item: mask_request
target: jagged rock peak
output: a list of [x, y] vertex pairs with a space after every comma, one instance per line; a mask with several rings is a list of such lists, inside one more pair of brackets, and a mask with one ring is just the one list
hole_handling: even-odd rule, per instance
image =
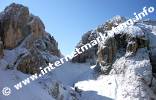
[[117, 15], [115, 16], [107, 22], [115, 23], [119, 23], [117, 24], [122, 23], [126, 21], [126, 18], [119, 15]]
[[42, 37], [43, 34], [45, 34], [45, 28], [43, 23], [40, 19], [40, 18], [29, 13], [29, 9], [26, 7], [20, 4], [18, 4], [12, 3], [10, 6], [6, 7], [2, 13], [0, 13], [0, 26], [1, 32], [0, 37], [1, 37], [4, 44], [4, 47], [8, 49], [12, 49], [19, 45], [24, 38], [25, 40], [25, 37], [32, 33], [34, 37]]
[[[110, 30], [113, 28], [111, 27], [116, 27], [117, 25], [126, 21], [126, 18], [118, 15], [116, 16], [111, 19], [110, 19], [103, 24], [98, 26], [95, 30], [91, 30], [85, 33], [84, 34], [81, 39], [80, 42], [75, 46], [78, 48], [86, 44], [87, 43], [88, 43], [97, 37], [99, 32], [105, 34], [106, 34], [107, 29], [108, 30]], [[78, 57], [73, 58], [73, 62], [81, 62], [79, 63], [86, 62], [88, 60], [89, 60], [91, 64], [95, 64], [97, 57], [98, 46], [96, 46], [94, 47], [82, 54], [77, 56]]]
[[[49, 62], [48, 58], [48, 56], [46, 60], [43, 54], [43, 53], [49, 55], [60, 57], [60, 51], [58, 48], [58, 44], [54, 37], [49, 34], [49, 33], [45, 31], [45, 27], [42, 21], [39, 17], [34, 15], [30, 13], [28, 8], [20, 4], [18, 4], [12, 3], [12, 4], [5, 8], [3, 12], [0, 13], [0, 57], [3, 57], [3, 50], [7, 49], [12, 50], [18, 47], [26, 48], [28, 53], [23, 55], [26, 55], [24, 56], [20, 56], [17, 60], [15, 64], [17, 67], [17, 69], [23, 72], [30, 73], [34, 73], [34, 72], [39, 69], [35, 67], [37, 66], [40, 67], [45, 66], [45, 62]], [[40, 57], [40, 59], [37, 58]], [[37, 62], [37, 63], [34, 62], [38, 61]]]

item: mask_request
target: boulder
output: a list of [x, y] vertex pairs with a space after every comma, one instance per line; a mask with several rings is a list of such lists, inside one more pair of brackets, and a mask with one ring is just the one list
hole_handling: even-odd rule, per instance
[[46, 61], [41, 55], [38, 49], [36, 49], [32, 48], [29, 52], [29, 54], [22, 56], [19, 60], [16, 66], [17, 66], [17, 70], [18, 70], [24, 73], [31, 74], [39, 73], [40, 71], [40, 66], [42, 68], [47, 66], [48, 64], [47, 65]]
[[50, 95], [54, 98], [56, 99], [54, 100], [79, 100], [78, 96], [79, 98], [79, 94], [77, 92], [70, 88], [66, 86], [65, 86], [61, 83], [57, 81], [53, 81], [51, 87], [50, 86], [48, 90], [50, 91], [48, 91]]

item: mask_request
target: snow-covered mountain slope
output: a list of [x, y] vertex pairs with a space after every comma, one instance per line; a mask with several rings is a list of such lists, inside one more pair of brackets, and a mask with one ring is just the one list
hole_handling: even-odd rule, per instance
[[72, 59], [72, 61], [64, 63], [62, 66], [53, 69], [52, 71], [36, 80], [25, 86], [23, 84], [23, 88], [19, 90], [15, 89], [14, 86], [16, 84], [31, 76], [32, 74], [40, 72], [40, 67], [45, 68], [49, 62], [52, 63], [58, 59], [61, 58], [61, 54], [58, 48], [58, 44], [54, 37], [49, 35], [45, 30], [44, 24], [42, 22], [37, 16], [30, 14], [28, 8], [18, 4], [13, 3], [4, 10], [0, 15], [0, 75], [0, 90], [7, 86], [11, 88], [11, 95], [5, 97], [1, 91], [0, 94], [0, 100], [156, 100], [156, 81], [155, 77], [156, 69], [156, 26], [155, 21], [150, 20], [140, 21], [118, 32], [111, 35], [107, 33], [113, 28], [126, 21], [125, 17], [117, 16], [109, 20], [102, 25], [98, 26], [95, 30], [89, 31], [81, 37], [82, 38], [76, 47], [80, 47], [84, 45], [97, 37], [101, 33], [107, 38], [96, 46], [83, 53]]
[[[74, 86], [75, 82], [79, 81], [77, 80], [82, 80], [82, 78], [81, 76], [84, 76], [83, 78], [87, 79], [92, 76], [90, 76], [85, 76], [86, 72], [89, 75], [91, 75], [91, 70], [88, 64], [78, 64], [66, 63], [61, 67], [52, 71], [52, 72], [37, 80], [33, 82], [32, 82], [28, 85], [17, 91], [13, 86], [23, 80], [29, 77], [30, 75], [25, 74], [16, 70], [11, 70], [4, 68], [4, 67], [0, 69], [0, 80], [1, 78], [0, 85], [0, 89], [1, 89], [7, 86], [11, 88], [12, 90], [12, 94], [9, 96], [3, 96], [1, 92], [0, 94], [0, 100], [57, 100], [77, 100], [78, 96], [79, 98], [79, 93], [76, 93], [73, 86]], [[59, 84], [58, 90], [55, 90], [57, 87], [56, 83], [57, 84]], [[55, 91], [57, 93], [51, 93], [51, 91]], [[61, 98], [63, 99], [60, 99]]]

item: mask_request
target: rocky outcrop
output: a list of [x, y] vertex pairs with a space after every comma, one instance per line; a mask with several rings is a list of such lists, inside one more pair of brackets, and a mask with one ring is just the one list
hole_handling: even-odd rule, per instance
[[[99, 32], [106, 35], [107, 37], [107, 32], [105, 32], [112, 29], [112, 27], [116, 27], [118, 24], [123, 23], [126, 19], [124, 17], [118, 16], [113, 17], [111, 20], [106, 21], [106, 23], [99, 26], [94, 30], [89, 31], [83, 35], [81, 40], [80, 41], [77, 45], [76, 48], [79, 48], [87, 43], [89, 43], [89, 42], [97, 37]], [[88, 50], [82, 54], [77, 56], [78, 57], [73, 58], [73, 60], [71, 61], [76, 62], [83, 63], [89, 61], [93, 66], [96, 62], [97, 57], [98, 58], [97, 52], [100, 53], [98, 49], [99, 48], [98, 45]], [[100, 49], [102, 49], [101, 47]]]
[[[90, 64], [94, 65], [96, 62], [97, 56], [96, 51], [97, 53], [97, 46], [95, 46], [93, 47], [81, 54], [77, 56], [72, 59], [72, 62], [75, 62], [84, 63], [88, 61], [90, 62]], [[89, 31], [83, 35], [81, 41], [77, 44], [76, 48], [79, 48], [84, 45], [88, 43], [97, 37], [97, 35], [95, 31]]]
[[43, 36], [45, 33], [45, 27], [43, 23], [42, 22], [39, 17], [31, 15], [30, 18], [30, 20], [28, 24], [33, 37], [36, 38], [43, 37]]
[[[96, 64], [94, 68], [95, 72], [101, 76], [103, 76], [100, 74], [106, 74], [102, 77], [108, 77], [113, 78], [108, 81], [114, 80], [111, 82], [116, 86], [114, 90], [115, 92], [115, 99], [118, 100], [131, 100], [129, 99], [135, 100], [139, 99], [140, 100], [155, 100], [156, 96], [155, 94], [155, 90], [156, 84], [155, 86], [156, 68], [155, 58], [156, 52], [155, 46], [156, 32], [155, 21], [152, 23], [151, 19], [148, 23], [148, 21], [138, 22], [133, 25], [134, 26], [129, 26], [126, 28], [109, 36], [108, 30], [112, 30], [112, 27], [117, 27], [119, 23], [125, 22], [124, 21], [114, 21], [118, 19], [115, 19], [102, 25], [94, 31], [95, 32], [97, 36], [99, 32], [103, 34], [104, 35], [106, 39], [99, 44], [98, 43], [97, 51], [94, 55], [98, 54], [97, 55], [97, 60]], [[105, 87], [109, 87], [109, 84], [108, 86]]]
[[1, 31], [2, 33], [0, 34], [4, 43], [4, 47], [7, 49], [12, 49], [16, 47], [29, 33], [30, 35], [30, 32], [28, 28], [27, 22], [29, 21], [29, 12], [28, 8], [21, 5], [19, 5], [14, 3], [12, 4], [6, 8], [5, 9], [3, 13], [2, 11], [0, 18], [1, 16], [0, 20], [1, 24]]
[[[79, 55], [73, 59], [73, 62], [78, 62], [82, 63], [84, 62], [91, 61], [90, 63], [96, 64], [94, 63], [96, 62], [97, 64], [95, 70], [101, 73], [105, 74], [109, 74], [110, 70], [112, 69], [112, 65], [116, 59], [117, 58], [118, 58], [116, 54], [121, 55], [127, 54], [128, 55], [135, 55], [135, 54], [139, 48], [148, 48], [149, 44], [149, 40], [147, 37], [146, 32], [144, 32], [141, 28], [136, 25], [127, 27], [127, 29], [120, 30], [122, 31], [118, 33], [114, 33], [114, 36], [107, 36], [109, 35], [108, 30], [109, 32], [112, 28], [113, 27], [117, 27], [117, 26], [125, 21], [125, 18], [123, 17], [117, 16], [110, 20], [109, 20], [104, 24], [98, 27], [97, 29], [90, 31], [83, 35], [81, 41], [79, 42], [77, 47], [80, 47], [84, 45], [94, 39], [98, 36], [99, 32], [103, 34], [103, 35], [107, 37], [106, 40], [94, 47], [80, 55]], [[121, 54], [118, 54], [119, 53]]]
[[[26, 41], [26, 48], [28, 49], [29, 53], [28, 53], [23, 56], [18, 60], [16, 65], [18, 70], [23, 71], [21, 72], [33, 74], [37, 72], [38, 74], [40, 71], [39, 67], [40, 68], [41, 67], [43, 68], [47, 66], [49, 62], [54, 62], [57, 58], [58, 57], [60, 56], [60, 52], [59, 51], [56, 47], [57, 47], [57, 44], [53, 37], [52, 38], [49, 34], [49, 37], [40, 39], [35, 40], [31, 41], [28, 38], [28, 41]], [[49, 39], [51, 40], [48, 40]], [[55, 56], [57, 57], [54, 57]]]
[[128, 100], [129, 98], [133, 100], [138, 100], [136, 99], [145, 100], [154, 100], [156, 97], [155, 93], [154, 95], [154, 90], [150, 87], [156, 87], [155, 83], [154, 85], [153, 83], [152, 68], [152, 67], [150, 63], [149, 55], [147, 51], [147, 49], [144, 48], [137, 50], [136, 54], [132, 56], [123, 56], [116, 61], [115, 61], [113, 65], [113, 69], [111, 70], [110, 75], [117, 75], [116, 77], [117, 81], [116, 83], [118, 87], [117, 88], [116, 95], [116, 99], [119, 100]]
[[[156, 67], [155, 60], [156, 50], [155, 48], [156, 30], [155, 26], [150, 27], [152, 26], [150, 25], [154, 25], [150, 20], [149, 24], [146, 20], [146, 24], [142, 24], [142, 22], [137, 22], [134, 26], [130, 26], [126, 29], [121, 31], [120, 33], [116, 34], [112, 37], [107, 37], [107, 39], [103, 42], [98, 45], [98, 49], [97, 56], [98, 54], [97, 63], [95, 67], [95, 71], [99, 74], [103, 74], [107, 75], [103, 77], [105, 77], [109, 76], [113, 78], [116, 77], [114, 78], [116, 79], [111, 82], [116, 84], [115, 90], [114, 88], [115, 94], [115, 99], [118, 100], [128, 100], [130, 99], [135, 100], [139, 99], [140, 100], [155, 100], [156, 97], [155, 92], [156, 94], [155, 89], [156, 85], [155, 84], [156, 71], [155, 65]], [[111, 43], [107, 40], [112, 40]], [[104, 31], [99, 31], [102, 32]], [[114, 51], [116, 52], [111, 52]]]
[[[109, 38], [104, 42], [100, 44], [98, 49], [97, 56], [98, 54], [97, 64], [98, 68], [97, 66], [96, 71], [103, 72], [101, 73], [107, 74], [109, 74], [107, 73], [111, 70], [111, 66], [115, 57], [117, 50], [117, 40], [116, 42], [115, 38], [110, 38], [112, 37]], [[100, 67], [100, 66], [104, 66], [105, 67]]]
[[17, 70], [19, 70], [23, 72], [24, 73], [33, 74], [41, 72], [40, 71], [40, 69], [38, 68], [43, 67], [41, 68], [46, 67], [47, 64], [46, 61], [41, 55], [38, 49], [32, 48], [29, 52], [29, 54], [22, 56], [19, 60], [17, 64]]
[[52, 82], [51, 88], [50, 86], [48, 90], [50, 91], [48, 91], [51, 96], [57, 100], [80, 100], [78, 99], [79, 95], [76, 91], [75, 91], [70, 88], [65, 86], [59, 82], [56, 81]]
[[49, 53], [49, 55], [58, 57], [60, 56], [60, 52], [58, 48], [58, 44], [52, 35], [51, 37], [50, 34], [45, 31], [45, 27], [43, 23], [40, 19], [40, 18], [31, 14], [30, 13], [28, 8], [22, 5], [13, 3], [14, 4], [12, 4], [4, 9], [4, 11], [0, 13], [0, 38], [1, 36], [0, 45], [0, 55], [3, 56], [3, 50], [6, 49], [11, 49], [11, 50], [19, 47], [24, 48], [26, 48], [28, 52], [27, 54], [22, 54], [22, 55], [18, 57], [17, 61], [15, 63], [15, 67], [16, 65], [17, 69], [25, 73], [30, 73], [32, 74], [39, 71], [39, 67], [43, 67], [47, 65], [45, 64], [52, 61], [53, 60], [49, 60], [47, 56]]
[[[135, 26], [133, 27], [127, 27], [129, 28], [124, 32], [123, 33], [121, 32], [120, 34], [116, 34], [112, 37], [107, 38], [104, 42], [105, 43], [100, 43], [98, 51], [97, 68], [95, 68], [97, 72], [98, 71], [104, 74], [109, 74], [109, 72], [112, 68], [112, 65], [117, 58], [118, 58], [116, 54], [118, 53], [118, 55], [128, 54], [129, 56], [134, 55], [135, 55], [135, 54], [139, 48], [147, 48], [149, 44], [148, 45], [148, 40], [143, 32], [139, 27]], [[135, 35], [132, 35], [135, 34], [138, 32], [139, 36]], [[127, 30], [133, 30], [133, 31], [133, 33], [130, 32], [132, 31], [127, 31]], [[137, 30], [134, 30], [132, 29], [137, 28]], [[122, 50], [124, 52], [119, 52]]]

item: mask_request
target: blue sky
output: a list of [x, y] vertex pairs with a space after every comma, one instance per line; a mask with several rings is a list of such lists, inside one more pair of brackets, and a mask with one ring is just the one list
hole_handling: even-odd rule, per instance
[[[95, 28], [99, 25], [103, 23], [107, 20], [111, 18], [116, 15], [119, 15], [129, 17], [129, 18], [134, 17], [133, 14], [135, 12], [140, 13], [145, 5], [146, 7], [153, 6], [156, 8], [156, 0], [0, 0], [0, 11], [1, 11], [8, 5], [13, 2], [22, 4], [28, 7], [29, 7], [30, 12], [40, 17], [44, 23], [46, 28], [46, 31], [50, 33], [58, 41], [59, 47], [59, 48], [63, 54], [70, 54], [73, 50], [75, 46], [79, 41], [81, 38], [82, 34], [83, 34], [88, 31]], [[152, 15], [147, 17], [149, 18], [156, 19], [156, 12], [152, 14], [150, 14]]]

